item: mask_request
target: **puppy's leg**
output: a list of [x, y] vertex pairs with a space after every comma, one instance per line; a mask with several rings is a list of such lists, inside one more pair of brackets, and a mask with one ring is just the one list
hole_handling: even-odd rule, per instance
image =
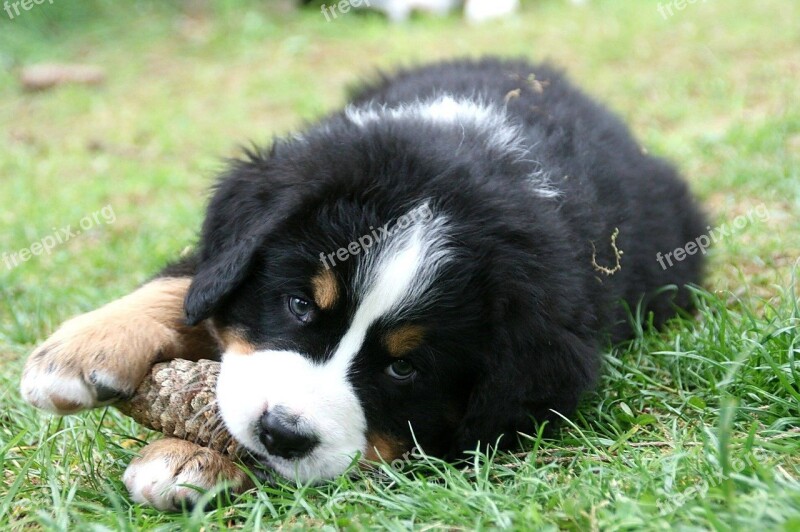
[[238, 493], [251, 487], [250, 479], [229, 459], [216, 451], [183, 440], [168, 438], [151, 443], [142, 449], [139, 456], [132, 461], [124, 473], [123, 480], [134, 501], [143, 504], [148, 504], [160, 510], [179, 510], [183, 507], [192, 507], [197, 503], [203, 492], [211, 489], [220, 482], [227, 482], [231, 491]]
[[184, 298], [191, 282], [191, 277], [158, 277], [132, 293], [91, 312], [81, 315], [66, 322], [30, 356], [23, 371], [21, 389], [23, 397], [33, 405], [60, 414], [68, 414], [110, 403], [119, 398], [131, 395], [155, 362], [175, 358], [213, 358], [216, 354], [216, 344], [206, 323], [191, 328], [184, 324]]

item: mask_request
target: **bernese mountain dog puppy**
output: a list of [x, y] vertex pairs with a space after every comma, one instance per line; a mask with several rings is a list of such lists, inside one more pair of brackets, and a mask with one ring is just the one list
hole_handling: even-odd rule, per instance
[[[69, 321], [31, 355], [22, 377], [22, 394], [32, 404], [62, 415], [104, 405], [132, 393], [154, 362], [172, 358], [222, 358], [217, 398], [225, 424], [239, 441], [273, 471], [304, 482], [338, 476], [357, 458], [392, 460], [416, 446], [432, 455], [455, 459], [476, 448], [515, 446], [520, 433], [534, 433], [536, 425], [569, 415], [596, 381], [604, 346], [630, 337], [629, 309], [642, 309], [657, 326], [691, 304], [686, 285], [700, 282], [703, 256], [697, 253], [663, 268], [656, 257], [702, 235], [706, 223], [687, 187], [668, 163], [647, 154], [620, 120], [573, 86], [557, 69], [524, 61], [491, 58], [437, 63], [384, 76], [356, 90], [346, 108], [231, 164], [215, 186], [196, 252], [167, 267], [160, 275], [128, 296]], [[210, 488], [220, 476], [244, 485], [224, 457], [200, 453], [191, 443], [163, 440], [147, 447], [126, 471], [125, 480], [135, 500], [165, 509], [198, 496], [181, 483]]]

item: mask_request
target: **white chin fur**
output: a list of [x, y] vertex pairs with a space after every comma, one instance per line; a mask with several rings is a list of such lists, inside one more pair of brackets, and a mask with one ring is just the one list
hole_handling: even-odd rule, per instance
[[[245, 355], [229, 352], [224, 355], [217, 387], [217, 399], [222, 417], [231, 433], [239, 442], [252, 451], [265, 457], [269, 465], [282, 476], [305, 482], [335, 477], [345, 471], [355, 455], [366, 448], [366, 420], [358, 399], [341, 368], [325, 365], [316, 365], [299, 353], [288, 351], [263, 351]], [[258, 439], [258, 422], [263, 412], [279, 406], [299, 417], [299, 425], [305, 431], [312, 432], [319, 438], [320, 444], [308, 455], [296, 460], [289, 460], [270, 455]]]

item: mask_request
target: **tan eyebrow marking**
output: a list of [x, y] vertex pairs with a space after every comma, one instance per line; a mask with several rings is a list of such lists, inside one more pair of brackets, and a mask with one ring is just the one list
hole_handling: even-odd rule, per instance
[[333, 308], [337, 302], [339, 297], [339, 287], [333, 272], [328, 269], [324, 269], [312, 278], [312, 284], [314, 300], [318, 308], [325, 310]]
[[384, 343], [391, 357], [401, 357], [410, 351], [420, 346], [424, 338], [425, 332], [424, 327], [417, 325], [405, 325], [387, 333], [384, 339]]

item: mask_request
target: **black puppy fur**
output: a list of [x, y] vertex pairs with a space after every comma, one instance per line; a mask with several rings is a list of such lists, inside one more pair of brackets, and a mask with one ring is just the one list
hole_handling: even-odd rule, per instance
[[[646, 153], [619, 119], [578, 90], [550, 66], [489, 58], [438, 63], [382, 77], [354, 92], [350, 104], [361, 109], [395, 108], [446, 95], [496, 105], [521, 129], [527, 153], [502, 152], [486, 141], [487, 130], [443, 127], [411, 119], [354, 124], [343, 111], [331, 115], [306, 129], [301, 136], [276, 140], [269, 150], [252, 150], [220, 178], [207, 211], [198, 254], [166, 269], [162, 275], [192, 274], [193, 282], [185, 303], [189, 323], [212, 319], [216, 327], [233, 329], [258, 348], [294, 349], [323, 364], [344, 333], [357, 302], [347, 288], [356, 272], [357, 256], [332, 268], [347, 297], [330, 311], [319, 311], [314, 323], [301, 323], [286, 311], [286, 295], [298, 295], [312, 301], [310, 279], [320, 271], [320, 253], [333, 252], [423, 203], [448, 218], [452, 261], [446, 262], [432, 287], [436, 303], [418, 308], [411, 321], [426, 327], [425, 343], [407, 356], [417, 373], [412, 386], [389, 382], [382, 371], [391, 361], [381, 343], [382, 323], [370, 330], [349, 377], [365, 412], [369, 432], [390, 440], [397, 451], [412, 448], [414, 438], [426, 452], [452, 458], [481, 444], [514, 445], [518, 432], [531, 433], [538, 423], [572, 413], [584, 391], [591, 389], [597, 378], [602, 346], [630, 337], [626, 306], [635, 309], [640, 302], [658, 326], [691, 302], [684, 285], [700, 282], [703, 256], [696, 254], [663, 270], [655, 255], [683, 246], [703, 233], [706, 223], [688, 189], [669, 164]], [[541, 178], [542, 191], [533, 190], [530, 176]]]

